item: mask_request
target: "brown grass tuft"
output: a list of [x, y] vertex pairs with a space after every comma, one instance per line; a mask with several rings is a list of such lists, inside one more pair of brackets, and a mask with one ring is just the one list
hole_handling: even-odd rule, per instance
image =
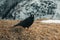
[[60, 24], [45, 24], [40, 22], [40, 20], [36, 20], [32, 25], [30, 28], [24, 28], [20, 26], [18, 26], [14, 28], [13, 29], [13, 25], [14, 25], [20, 21], [18, 20], [0, 20], [0, 40], [60, 40]]

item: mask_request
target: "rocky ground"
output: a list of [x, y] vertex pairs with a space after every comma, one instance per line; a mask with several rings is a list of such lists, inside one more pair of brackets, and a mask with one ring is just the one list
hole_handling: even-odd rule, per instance
[[34, 22], [30, 28], [24, 28], [20, 26], [18, 26], [14, 28], [13, 29], [13, 25], [14, 25], [20, 21], [18, 20], [0, 20], [0, 40], [60, 40], [60, 24], [47, 24], [39, 22], [42, 20], [38, 20], [34, 21]]

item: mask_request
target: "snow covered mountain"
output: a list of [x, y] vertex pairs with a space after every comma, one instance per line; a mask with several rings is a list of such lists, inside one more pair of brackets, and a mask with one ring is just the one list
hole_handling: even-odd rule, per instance
[[[4, 9], [4, 13], [1, 12], [0, 14], [2, 13], [2, 16], [1, 17], [4, 15], [5, 15], [4, 19], [17, 19], [17, 20], [24, 20], [26, 18], [30, 16], [30, 13], [35, 15], [35, 19], [39, 19], [39, 18], [48, 18], [48, 19], [60, 19], [59, 17], [60, 17], [60, 16], [59, 17], [56, 17], [57, 15], [60, 15], [60, 14], [59, 14], [60, 12], [56, 10], [60, 10], [60, 9], [59, 9], [60, 7], [59, 7], [60, 4], [56, 2], [60, 2], [60, 1], [57, 1], [57, 0], [23, 0], [23, 1], [19, 0], [17, 0], [22, 2], [18, 2], [18, 4], [12, 8], [10, 7], [12, 6], [11, 4], [13, 4], [14, 5], [14, 3], [16, 3], [17, 1], [14, 0], [11, 0], [10, 1], [8, 0], [8, 1], [6, 1], [7, 4], [5, 4], [4, 6], [7, 5], [7, 8], [5, 8], [9, 10], [9, 12], [8, 13], [5, 13], [5, 9]], [[8, 8], [11, 8], [11, 9], [8, 9]], [[13, 2], [11, 3], [11, 2]], [[1, 10], [1, 9], [0, 10]]]

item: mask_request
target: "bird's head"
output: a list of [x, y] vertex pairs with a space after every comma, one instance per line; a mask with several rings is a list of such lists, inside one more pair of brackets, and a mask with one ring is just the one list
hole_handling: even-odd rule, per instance
[[31, 17], [34, 17], [34, 14], [30, 14]]
[[29, 16], [34, 17], [33, 13], [32, 15]]

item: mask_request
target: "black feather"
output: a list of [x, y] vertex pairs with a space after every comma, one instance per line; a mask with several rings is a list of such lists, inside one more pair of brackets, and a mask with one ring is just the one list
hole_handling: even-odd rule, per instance
[[33, 24], [34, 20], [34, 15], [30, 15], [30, 17], [29, 17], [15, 25], [14, 26], [14, 27], [19, 26], [21, 26], [25, 28], [26, 27], [28, 28]]

